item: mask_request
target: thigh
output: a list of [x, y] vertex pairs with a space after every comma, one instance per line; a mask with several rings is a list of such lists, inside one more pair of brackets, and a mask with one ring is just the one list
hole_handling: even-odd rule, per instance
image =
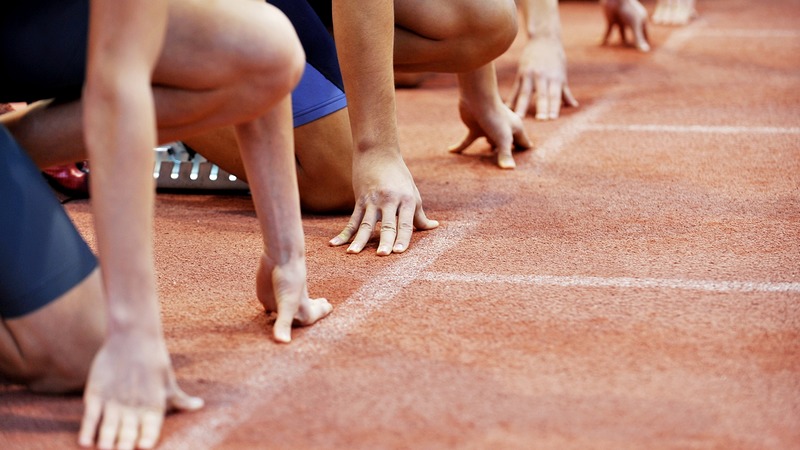
[[88, 364], [102, 337], [103, 304], [96, 259], [77, 231], [39, 172], [24, 152], [11, 138], [4, 128], [0, 127], [0, 235], [4, 236], [0, 244], [0, 315], [3, 325], [0, 331], [0, 368], [6, 376], [28, 383], [41, 383], [35, 386], [45, 390], [70, 385], [73, 389], [88, 369]]
[[26, 315], [0, 321], [0, 373], [10, 380], [23, 384], [36, 392], [61, 393], [80, 390], [85, 384], [94, 356], [102, 344], [106, 329], [105, 306], [99, 269], [95, 269], [91, 274], [66, 292], [44, 306]]

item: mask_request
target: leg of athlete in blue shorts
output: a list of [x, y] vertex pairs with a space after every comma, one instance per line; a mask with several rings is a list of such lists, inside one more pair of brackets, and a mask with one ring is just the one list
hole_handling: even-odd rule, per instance
[[[294, 135], [298, 182], [302, 206], [305, 211], [322, 213], [337, 212], [347, 212], [352, 209], [355, 201], [352, 186], [352, 143], [349, 120], [334, 42], [324, 23], [306, 0], [266, 0], [279, 8], [293, 23], [306, 53], [307, 63], [303, 77], [292, 95], [295, 131]], [[238, 153], [230, 150], [237, 147], [232, 129], [226, 129], [185, 140], [186, 144], [227, 171], [242, 179], [246, 179]]]

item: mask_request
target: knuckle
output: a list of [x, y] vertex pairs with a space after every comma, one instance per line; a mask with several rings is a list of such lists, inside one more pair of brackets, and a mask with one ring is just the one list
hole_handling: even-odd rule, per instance
[[358, 227], [357, 228], [356, 224], [351, 222], [346, 225], [342, 234], [351, 234], [356, 231]]
[[373, 225], [368, 222], [362, 222], [360, 225], [360, 229], [365, 230], [369, 230], [370, 232], [373, 228]]

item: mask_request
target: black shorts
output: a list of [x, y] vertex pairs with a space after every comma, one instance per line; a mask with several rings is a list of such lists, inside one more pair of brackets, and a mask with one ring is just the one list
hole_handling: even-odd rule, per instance
[[[88, 33], [88, 0], [26, 0], [3, 2], [0, 9], [0, 102], [31, 102], [55, 97], [59, 102], [79, 99], [85, 76], [86, 52]], [[305, 0], [270, 0], [269, 2], [283, 11], [294, 25], [306, 52], [307, 62], [303, 77], [292, 94], [294, 127], [303, 125], [346, 107], [343, 85], [333, 40], [320, 18]]]
[[0, 317], [7, 319], [26, 315], [56, 299], [85, 279], [97, 266], [96, 258], [77, 231], [37, 167], [13, 139], [5, 128], [0, 125]]

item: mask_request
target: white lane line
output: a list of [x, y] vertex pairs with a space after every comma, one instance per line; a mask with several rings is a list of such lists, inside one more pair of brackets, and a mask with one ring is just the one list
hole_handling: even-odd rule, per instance
[[563, 276], [539, 275], [507, 275], [424, 272], [419, 280], [434, 282], [446, 282], [498, 284], [509, 284], [539, 286], [578, 287], [605, 287], [692, 290], [715, 292], [759, 292], [800, 293], [800, 282], [723, 281], [619, 277]]
[[[569, 146], [594, 122], [608, 114], [620, 96], [621, 88], [617, 87], [597, 102], [574, 115], [553, 135], [541, 144], [534, 147], [535, 151], [534, 155], [536, 159], [541, 160], [551, 159], [561, 151]], [[539, 165], [534, 165], [533, 168], [537, 169]], [[615, 85], [619, 86], [622, 84], [618, 83]]]
[[771, 134], [775, 135], [788, 134], [800, 134], [800, 127], [782, 127], [760, 126], [715, 126], [693, 125], [670, 125], [648, 124], [585, 124], [583, 129], [589, 131], [620, 131], [643, 132], [693, 133], [714, 134]]
[[[637, 69], [621, 73], [613, 80], [608, 81], [614, 85], [600, 100], [588, 107], [582, 107], [583, 109], [572, 116], [558, 129], [556, 133], [542, 143], [534, 147], [534, 157], [540, 161], [551, 159], [564, 149], [568, 147], [595, 122], [599, 119], [608, 115], [611, 110], [624, 95], [629, 86], [627, 81]], [[671, 51], [677, 51], [687, 42], [694, 37], [701, 22], [696, 21], [689, 25], [671, 33], [669, 37], [662, 47]], [[539, 164], [525, 166], [530, 170], [538, 172], [541, 168]]]
[[170, 435], [162, 441], [161, 448], [180, 449], [212, 448], [222, 443], [235, 426], [250, 419], [274, 397], [281, 393], [309, 371], [316, 360], [363, 323], [369, 315], [385, 306], [409, 284], [418, 279], [438, 258], [465, 238], [478, 224], [468, 222], [448, 222], [421, 240], [406, 254], [390, 256], [396, 260], [375, 276], [336, 308], [330, 316], [312, 327], [301, 338], [294, 341], [284, 348], [277, 356], [263, 360], [256, 355], [247, 361], [239, 360], [235, 361], [238, 372], [244, 375], [241, 380], [224, 380], [242, 389], [239, 397], [226, 399], [225, 404], [216, 406], [214, 411], [205, 413], [208, 417]]
[[[736, 38], [796, 38], [800, 37], [800, 31], [787, 29], [743, 29], [739, 28], [735, 29], [716, 28], [714, 29], [703, 29], [698, 31], [696, 35], [703, 37]], [[777, 42], [783, 46], [784, 42]]]

